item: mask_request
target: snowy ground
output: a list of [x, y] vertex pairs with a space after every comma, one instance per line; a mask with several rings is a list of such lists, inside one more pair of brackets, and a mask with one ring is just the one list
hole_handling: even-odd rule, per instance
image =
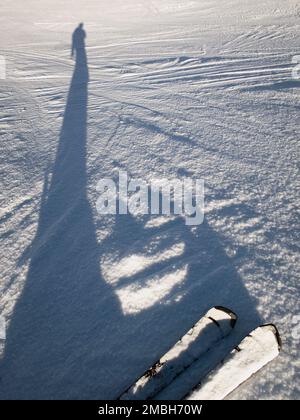
[[[7, 62], [7, 78], [0, 81], [1, 200], [0, 227], [1, 242], [0, 313], [6, 319], [7, 328], [0, 368], [0, 398], [115, 398], [213, 305], [228, 305], [240, 315], [236, 331], [226, 343], [229, 349], [260, 323], [276, 322], [283, 338], [283, 352], [276, 361], [230, 397], [242, 399], [300, 398], [299, 323], [299, 81], [292, 79], [292, 57], [300, 53], [299, 0], [126, 0], [79, 0], [75, 1], [1, 0], [1, 29], [0, 54]], [[96, 184], [102, 177], [116, 177], [119, 169], [127, 170], [131, 176], [145, 178], [191, 176], [204, 179], [206, 184], [206, 216], [204, 225], [194, 228], [185, 226], [183, 219], [127, 216], [101, 217], [96, 212]], [[83, 83], [78, 91], [71, 82], [74, 64], [70, 57], [70, 35], [81, 20], [86, 24], [89, 79], [87, 92]]]

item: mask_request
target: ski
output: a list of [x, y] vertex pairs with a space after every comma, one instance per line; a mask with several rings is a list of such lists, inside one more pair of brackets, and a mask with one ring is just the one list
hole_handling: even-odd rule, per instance
[[278, 356], [281, 349], [281, 340], [277, 329], [273, 324], [268, 324], [257, 328], [246, 337], [228, 356], [221, 365], [212, 371], [192, 392], [187, 395], [184, 399], [189, 400], [222, 400], [226, 397], [248, 379], [263, 368], [266, 365]]
[[198, 359], [206, 353], [221, 340], [231, 333], [237, 321], [237, 316], [230, 310], [226, 308], [218, 306], [211, 309], [158, 361], [132, 386], [124, 393], [120, 396], [119, 400], [149, 400], [154, 398], [160, 391], [166, 387], [177, 377], [194, 363]]

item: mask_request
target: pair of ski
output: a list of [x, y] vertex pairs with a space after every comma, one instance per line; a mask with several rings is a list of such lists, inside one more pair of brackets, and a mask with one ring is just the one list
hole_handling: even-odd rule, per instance
[[271, 361], [278, 356], [281, 348], [281, 341], [277, 328], [271, 324], [261, 326], [253, 331], [220, 363], [216, 363], [216, 350], [227, 336], [234, 330], [237, 319], [237, 315], [225, 307], [213, 307], [156, 363], [132, 386], [118, 399], [127, 400], [222, 400], [249, 378]]

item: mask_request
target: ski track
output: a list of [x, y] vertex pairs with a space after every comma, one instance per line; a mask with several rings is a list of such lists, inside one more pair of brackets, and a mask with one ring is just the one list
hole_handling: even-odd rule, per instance
[[[26, 16], [24, 34], [6, 35], [0, 42], [0, 54], [7, 58], [7, 80], [0, 80], [0, 128], [1, 156], [0, 231], [1, 245], [0, 312], [6, 319], [8, 329], [26, 285], [30, 261], [47, 251], [51, 256], [57, 234], [70, 235], [65, 227], [76, 214], [82, 197], [65, 205], [65, 213], [34, 243], [44, 194], [50, 182], [74, 64], [70, 59], [69, 42], [71, 33], [78, 21], [84, 20], [88, 35], [87, 48], [90, 75], [87, 131], [87, 197], [92, 210], [97, 240], [102, 251], [98, 263], [103, 280], [115, 296], [123, 315], [122, 321], [108, 338], [90, 338], [79, 351], [75, 345], [64, 365], [54, 359], [44, 363], [49, 369], [49, 384], [39, 389], [38, 380], [26, 379], [26, 366], [18, 374], [25, 379], [24, 388], [11, 382], [5, 369], [5, 348], [1, 373], [0, 398], [19, 396], [23, 397], [114, 398], [159, 357], [213, 304], [232, 306], [240, 318], [235, 332], [226, 344], [228, 350], [261, 322], [276, 323], [283, 339], [283, 352], [277, 360], [231, 395], [230, 399], [279, 399], [300, 398], [299, 335], [295, 319], [299, 314], [299, 86], [291, 78], [291, 56], [299, 54], [299, 6], [296, 1], [255, 3], [231, 1], [228, 7], [213, 0], [202, 2], [173, 0], [146, 2], [129, 1], [128, 12], [132, 12], [132, 24], [120, 15], [123, 5], [117, 0], [110, 9], [105, 1], [104, 9], [108, 14], [107, 23], [92, 0], [81, 18], [80, 7], [68, 17], [69, 1], [63, 6], [57, 23], [48, 4], [49, 18], [38, 10]], [[205, 178], [206, 187], [206, 219], [203, 227], [186, 227], [182, 218], [132, 216], [121, 225], [112, 217], [99, 217], [96, 213], [96, 182], [103, 177], [116, 177], [117, 170], [127, 170], [131, 177], [151, 178], [192, 176]], [[16, 29], [12, 19], [12, 2], [6, 1], [1, 23], [6, 19], [8, 34]], [[110, 296], [103, 294], [99, 302], [99, 308], [109, 306]], [[94, 362], [98, 374], [84, 374]], [[96, 318], [89, 328], [99, 335]], [[108, 309], [103, 309], [108, 325], [111, 315]], [[75, 360], [84, 360], [80, 374]], [[30, 332], [30, 320], [24, 320], [25, 330]], [[71, 379], [78, 372], [82, 385]], [[81, 263], [86, 267], [92, 262], [92, 256]], [[232, 285], [230, 275], [238, 280]]]

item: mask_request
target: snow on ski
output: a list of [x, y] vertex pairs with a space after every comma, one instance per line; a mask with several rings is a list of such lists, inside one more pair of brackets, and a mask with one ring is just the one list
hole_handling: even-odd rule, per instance
[[252, 332], [241, 342], [239, 346], [234, 349], [221, 365], [212, 371], [185, 399], [190, 400], [222, 400], [244, 382], [278, 356], [281, 348], [281, 340], [277, 328], [270, 324], [259, 327]]
[[235, 325], [237, 318], [233, 312], [226, 308], [217, 306], [211, 309], [156, 363], [131, 387], [119, 398], [122, 400], [144, 400], [151, 399], [164, 388], [167, 386], [196, 360], [210, 350], [214, 345], [225, 337], [231, 332]]

